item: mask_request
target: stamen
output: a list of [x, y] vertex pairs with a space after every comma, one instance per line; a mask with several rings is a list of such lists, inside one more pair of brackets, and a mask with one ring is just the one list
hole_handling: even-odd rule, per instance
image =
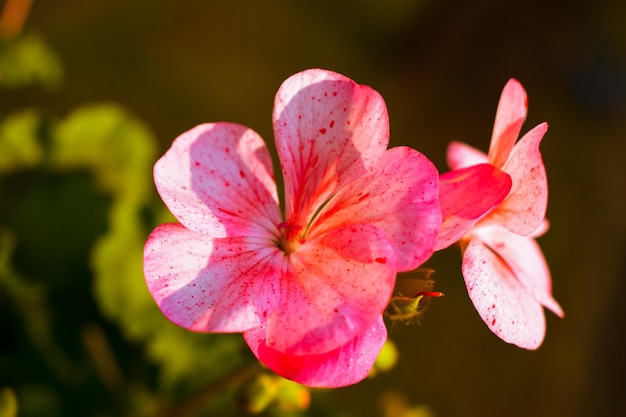
[[279, 230], [283, 229], [286, 231], [284, 232], [286, 240], [293, 240], [296, 236], [298, 232], [302, 229], [302, 226], [288, 222], [282, 222], [277, 226]]
[[436, 291], [436, 292], [423, 291], [419, 291], [415, 296], [437, 297], [441, 297], [444, 296], [444, 293]]
[[298, 236], [303, 227], [290, 221], [286, 221], [288, 222], [283, 222], [277, 225], [278, 229], [283, 231], [283, 237], [280, 242], [280, 247], [284, 250], [287, 255], [292, 252], [298, 247], [306, 241]]

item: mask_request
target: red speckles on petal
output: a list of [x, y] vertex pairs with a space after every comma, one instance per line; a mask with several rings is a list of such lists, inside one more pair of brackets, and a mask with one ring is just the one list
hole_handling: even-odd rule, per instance
[[[370, 225], [358, 224], [355, 233], [349, 233], [347, 229], [337, 229], [309, 241], [290, 254], [289, 259], [293, 267], [293, 277], [284, 283], [287, 296], [294, 303], [286, 311], [281, 305], [268, 320], [268, 339], [276, 349], [300, 355], [323, 353], [346, 343], [366, 328], [385, 307], [393, 287], [395, 272], [393, 264], [394, 254], [382, 231]], [[374, 262], [375, 258], [387, 259], [386, 263]]]
[[[151, 236], [144, 253], [144, 271], [149, 288], [158, 305], [172, 321], [191, 330], [207, 332], [250, 332], [248, 342], [264, 363], [289, 378], [316, 386], [339, 386], [354, 383], [366, 376], [387, 335], [381, 315], [392, 292], [397, 268], [395, 246], [408, 246], [404, 237], [395, 239], [375, 224], [376, 220], [356, 209], [350, 222], [336, 223], [334, 229], [314, 235], [312, 219], [343, 189], [371, 172], [386, 152], [389, 133], [386, 107], [378, 93], [338, 74], [320, 70], [310, 70], [294, 76], [284, 83], [276, 97], [273, 124], [277, 148], [285, 180], [285, 222], [280, 223], [280, 208], [271, 171], [271, 159], [259, 135], [242, 126], [224, 123], [202, 125], [182, 135], [154, 171], [159, 191], [174, 214], [181, 221], [158, 228]], [[378, 193], [366, 191], [344, 200], [348, 204]], [[388, 204], [390, 212], [405, 211], [397, 204]], [[372, 217], [382, 212], [382, 207], [372, 207]], [[401, 187], [404, 177], [398, 174], [396, 183]], [[416, 226], [400, 221], [407, 230]]]
[[[542, 304], [534, 297], [540, 293], [534, 290], [525, 273], [511, 268], [510, 259], [506, 259], [506, 253], [497, 254], [480, 239], [490, 237], [481, 230], [480, 236], [476, 235], [469, 242], [464, 252], [462, 270], [468, 289], [469, 296], [477, 311], [492, 332], [505, 341], [527, 349], [536, 349], [541, 343], [545, 334], [545, 319]], [[524, 245], [519, 241], [514, 241], [516, 248], [524, 253]], [[531, 275], [536, 275], [537, 271], [530, 269]], [[542, 298], [550, 301], [549, 295]], [[488, 262], [476, 262], [480, 259]], [[527, 259], [531, 264], [533, 259]], [[492, 227], [490, 231], [497, 230]], [[507, 231], [508, 235], [514, 235]], [[504, 265], [505, 260], [508, 264]]]
[[[225, 123], [200, 125], [181, 135], [176, 139], [171, 148], [155, 165], [155, 184], [161, 196], [168, 207], [181, 223], [194, 230], [221, 234], [227, 229], [231, 231], [243, 227], [256, 226], [257, 221], [270, 212], [278, 214], [274, 193], [275, 185], [268, 168], [271, 164], [271, 159], [259, 136], [243, 126]], [[235, 206], [248, 205], [246, 210], [236, 210], [239, 216], [230, 218], [228, 225], [216, 215], [215, 206], [216, 202], [219, 206], [228, 205]], [[240, 172], [247, 174], [244, 182]], [[247, 197], [254, 194], [254, 198]]]
[[416, 151], [402, 146], [387, 151], [372, 171], [336, 194], [320, 214], [319, 221], [311, 227], [311, 237], [332, 228], [357, 222], [372, 224], [386, 233], [396, 252], [396, 267], [400, 270], [410, 270], [415, 268], [432, 254], [432, 246], [441, 226], [437, 182], [438, 172], [431, 162]]

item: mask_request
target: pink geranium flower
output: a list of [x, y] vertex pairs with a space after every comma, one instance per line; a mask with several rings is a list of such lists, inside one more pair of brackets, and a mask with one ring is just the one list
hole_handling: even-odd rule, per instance
[[562, 318], [564, 312], [551, 295], [551, 279], [549, 270], [542, 253], [534, 238], [543, 233], [549, 227], [545, 218], [548, 194], [546, 172], [538, 146], [547, 130], [547, 123], [539, 124], [517, 141], [527, 110], [527, 96], [520, 83], [512, 79], [505, 86], [498, 106], [491, 143], [488, 155], [465, 144], [454, 142], [448, 147], [448, 162], [453, 171], [442, 175], [440, 196], [444, 220], [437, 246], [439, 250], [460, 239], [463, 252], [462, 269], [469, 295], [480, 316], [491, 330], [503, 340], [528, 349], [537, 349], [545, 337], [544, 306]]
[[269, 151], [258, 134], [239, 124], [219, 123], [201, 125], [179, 136], [155, 166], [154, 177], [159, 194], [180, 223], [160, 225], [152, 232], [145, 246], [144, 271], [149, 290], [165, 316], [182, 327], [201, 332], [242, 332], [253, 353], [274, 372], [307, 385], [332, 387], [353, 384], [366, 376], [387, 336], [382, 315], [392, 293], [396, 272], [416, 268], [432, 254], [441, 221], [438, 199], [438, 174], [433, 164], [417, 151], [404, 147], [388, 148], [388, 117], [384, 101], [378, 93], [339, 74], [322, 70], [307, 70], [291, 77], [281, 85], [276, 97], [273, 115], [274, 136], [284, 178], [285, 196], [285, 218], [281, 214]]

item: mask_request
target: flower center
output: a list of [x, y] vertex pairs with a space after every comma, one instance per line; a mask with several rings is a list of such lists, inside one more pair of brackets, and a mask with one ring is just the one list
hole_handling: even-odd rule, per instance
[[299, 235], [299, 233], [302, 229], [302, 226], [299, 225], [292, 221], [289, 221], [278, 224], [278, 228], [282, 233], [282, 237], [279, 244], [280, 247], [287, 255], [296, 250], [299, 246], [305, 242], [304, 238]]

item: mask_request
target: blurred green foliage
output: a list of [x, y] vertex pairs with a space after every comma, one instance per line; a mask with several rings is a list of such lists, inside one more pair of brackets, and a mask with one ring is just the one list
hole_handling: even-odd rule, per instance
[[[191, 415], [214, 404], [204, 400], [203, 389], [234, 373], [251, 359], [239, 335], [207, 335], [191, 333], [172, 324], [161, 313], [148, 293], [142, 274], [143, 245], [148, 234], [157, 224], [173, 219], [155, 196], [150, 174], [155, 157], [155, 139], [145, 124], [114, 103], [81, 106], [62, 119], [47, 118], [35, 109], [19, 110], [0, 118], [0, 315], [5, 336], [1, 345], [0, 374], [10, 387], [1, 392], [0, 407], [3, 416], [13, 416], [19, 400], [22, 416], [111, 415]], [[38, 37], [26, 35], [0, 47], [0, 87], [18, 88], [35, 81], [51, 87], [59, 82], [61, 71], [58, 62]], [[232, 392], [233, 386], [224, 386], [223, 392]]]
[[18, 88], [27, 86], [33, 83], [38, 83], [49, 89], [53, 89], [59, 87], [63, 80], [63, 73], [61, 64], [57, 56], [39, 35], [31, 33], [17, 38], [6, 39], [0, 38], [0, 85], [4, 88]]
[[3, 387], [5, 388], [0, 388], [0, 417], [17, 417], [18, 413], [18, 409], [17, 400], [14, 392], [9, 388]]
[[0, 171], [8, 173], [22, 169], [34, 168], [40, 163], [43, 156], [43, 150], [38, 142], [37, 135], [37, 127], [39, 123], [39, 117], [36, 111], [30, 110], [25, 110], [13, 114], [7, 117], [0, 126], [0, 162]]
[[245, 380], [238, 392], [236, 400], [241, 409], [250, 414], [259, 414], [266, 412], [271, 415], [282, 416], [286, 417], [294, 415], [299, 415], [299, 412], [308, 408], [310, 401], [310, 392], [306, 387], [273, 374], [266, 372], [253, 375], [250, 379]]

